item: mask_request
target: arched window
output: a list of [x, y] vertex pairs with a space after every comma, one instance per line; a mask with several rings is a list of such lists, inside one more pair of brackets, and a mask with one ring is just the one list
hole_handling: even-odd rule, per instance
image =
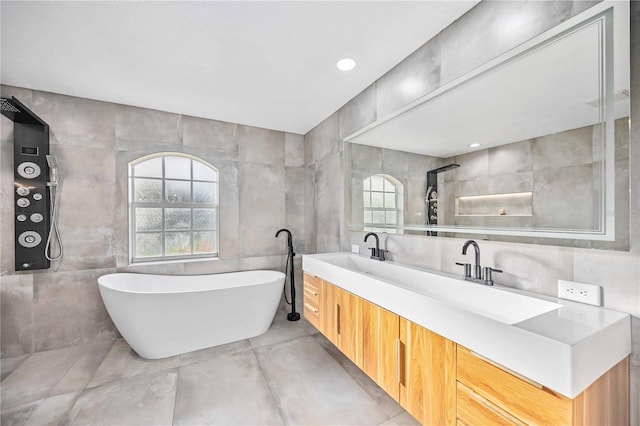
[[219, 174], [217, 169], [207, 162], [194, 156], [182, 153], [164, 152], [141, 157], [129, 163], [129, 203], [130, 259], [132, 263], [139, 262], [187, 258], [218, 257]]
[[379, 174], [368, 177], [363, 180], [364, 231], [396, 233], [401, 233], [403, 228], [404, 221], [403, 210], [404, 201], [403, 192], [403, 186], [401, 182], [391, 175]]

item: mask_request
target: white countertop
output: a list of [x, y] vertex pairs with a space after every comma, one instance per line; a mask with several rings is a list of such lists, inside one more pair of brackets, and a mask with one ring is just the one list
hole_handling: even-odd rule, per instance
[[[381, 262], [350, 253], [328, 253], [313, 255], [303, 255], [303, 270], [321, 278], [445, 337], [528, 378], [573, 399], [607, 371], [631, 353], [631, 323], [630, 314], [499, 286], [491, 287], [464, 281], [455, 276], [388, 261]], [[535, 306], [532, 314], [524, 312], [523, 320], [513, 319], [530, 305]], [[524, 305], [518, 305], [520, 299], [524, 300]]]

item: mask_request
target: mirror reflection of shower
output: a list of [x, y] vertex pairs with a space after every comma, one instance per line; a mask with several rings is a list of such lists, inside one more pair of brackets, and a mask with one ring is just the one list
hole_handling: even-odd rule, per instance
[[[59, 201], [59, 187], [58, 168], [57, 157], [53, 155], [45, 155], [49, 170], [49, 179], [47, 183], [47, 186], [49, 190], [50, 208], [50, 226], [45, 246], [45, 257], [51, 261], [58, 261], [62, 259], [64, 251], [62, 241], [60, 235], [57, 221]], [[56, 254], [54, 256], [54, 245], [53, 238], [55, 234], [55, 241], [58, 249]]]
[[[437, 176], [440, 173], [460, 167], [460, 164], [451, 164], [430, 170], [426, 173], [427, 179], [427, 186], [425, 200], [427, 210], [426, 219], [426, 225], [437, 225], [438, 221], [438, 199]], [[428, 231], [428, 235], [438, 235], [432, 231]]]

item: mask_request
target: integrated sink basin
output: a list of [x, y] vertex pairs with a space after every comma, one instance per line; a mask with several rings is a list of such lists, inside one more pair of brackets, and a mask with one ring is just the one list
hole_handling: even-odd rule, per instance
[[[362, 280], [364, 285], [371, 284], [370, 280], [377, 280], [388, 285], [396, 286], [466, 311], [472, 312], [506, 324], [514, 324], [563, 307], [559, 304], [512, 292], [499, 288], [466, 281], [447, 275], [389, 262], [382, 262], [347, 253], [317, 255], [318, 262], [311, 261], [311, 268], [317, 271], [319, 276], [328, 273], [335, 274], [335, 282], [354, 282], [354, 280]], [[305, 267], [309, 266], [307, 261]]]
[[436, 333], [531, 380], [571, 398], [576, 397], [603, 374], [631, 353], [631, 323], [629, 314], [569, 301], [554, 299], [546, 296], [529, 294], [519, 290], [470, 282], [454, 276], [388, 261], [380, 261], [349, 253], [327, 253], [303, 256], [303, 270], [366, 300]]

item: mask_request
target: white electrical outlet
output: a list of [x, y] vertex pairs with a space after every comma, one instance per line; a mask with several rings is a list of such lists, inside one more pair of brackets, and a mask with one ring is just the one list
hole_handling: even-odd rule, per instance
[[355, 254], [359, 254], [360, 252], [360, 246], [356, 244], [352, 244], [351, 251]]
[[597, 306], [602, 306], [602, 289], [600, 285], [587, 284], [562, 280], [558, 280], [558, 297], [564, 299], [576, 301]]

